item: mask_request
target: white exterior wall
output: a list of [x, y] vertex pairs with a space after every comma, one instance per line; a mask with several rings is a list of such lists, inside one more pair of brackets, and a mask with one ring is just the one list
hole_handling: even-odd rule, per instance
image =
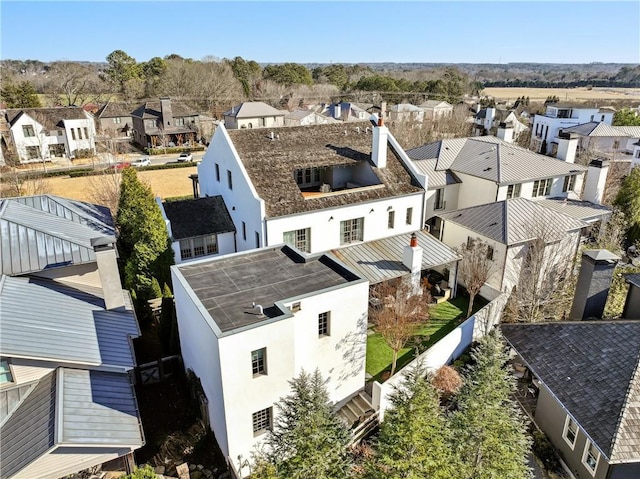
[[227, 129], [254, 128], [262, 128], [279, 127], [284, 126], [284, 117], [282, 114], [277, 116], [273, 116], [249, 118], [244, 118], [238, 119], [234, 117], [226, 116], [224, 118], [224, 124]]
[[[83, 119], [64, 120], [64, 128], [66, 139], [67, 150], [72, 157], [77, 149], [86, 149], [95, 150], [95, 122], [90, 118], [88, 117]], [[82, 139], [78, 139], [78, 135], [77, 130], [79, 127], [82, 131]], [[71, 132], [72, 128], [76, 130], [76, 138], [74, 141]], [[89, 135], [88, 140], [85, 136], [84, 128], [86, 128]]]
[[[582, 185], [584, 178], [584, 172], [577, 172], [573, 191], [567, 192], [563, 192], [564, 182], [565, 176], [553, 178], [550, 194], [546, 196], [533, 197], [533, 189], [534, 181], [530, 181], [521, 183], [521, 189], [519, 197], [528, 199], [534, 201], [541, 199], [556, 197], [568, 197], [571, 199], [579, 199], [579, 193], [582, 189]], [[501, 185], [498, 189], [497, 201], [501, 201], [507, 199], [508, 185]]]
[[226, 232], [228, 233], [217, 234], [217, 239], [218, 253], [194, 258], [189, 258], [185, 260], [181, 260], [180, 245], [179, 241], [172, 241], [172, 248], [174, 252], [175, 263], [178, 264], [195, 260], [199, 260], [205, 257], [212, 257], [224, 255], [236, 252], [235, 245], [235, 232]]
[[538, 125], [548, 126], [548, 133], [545, 139], [545, 133], [543, 130], [541, 138], [547, 140], [547, 151], [541, 153], [545, 154], [551, 151], [551, 147], [550, 143], [553, 141], [557, 142], [558, 130], [594, 121], [599, 122], [603, 122], [611, 126], [613, 119], [614, 112], [600, 113], [597, 108], [577, 108], [572, 109], [572, 118], [558, 118], [549, 116], [535, 115], [532, 130], [532, 144], [535, 139]]
[[458, 200], [458, 209], [485, 204], [491, 203], [495, 202], [498, 191], [498, 186], [495, 182], [469, 175], [455, 172], [462, 182], [463, 186], [460, 190]]
[[428, 220], [437, 214], [458, 209], [458, 200], [460, 193], [460, 184], [455, 184], [451, 185], [444, 186], [444, 208], [435, 210], [435, 202], [436, 190], [427, 190], [425, 194], [425, 221]]
[[[495, 289], [502, 290], [502, 286], [505, 264], [505, 260], [507, 253], [507, 249], [506, 245], [472, 231], [457, 224], [447, 221], [443, 221], [443, 229], [442, 242], [453, 248], [457, 248], [467, 243], [468, 237], [479, 238], [494, 249], [494, 255], [492, 273], [489, 279], [486, 283]], [[464, 285], [459, 276], [458, 281]]]
[[[48, 159], [50, 155], [48, 146], [50, 142], [53, 144], [52, 137], [47, 136], [50, 132], [46, 131], [42, 125], [26, 114], [22, 114], [11, 128], [11, 133], [16, 149], [21, 161], [42, 161], [42, 158]], [[40, 148], [41, 152], [40, 156], [34, 159], [30, 159], [25, 148], [30, 146], [36, 146]], [[32, 125], [35, 135], [32, 137], [25, 137], [23, 131], [23, 126]]]
[[[311, 252], [320, 252], [340, 247], [340, 221], [364, 217], [363, 236], [364, 242], [416, 231], [421, 228], [423, 193], [417, 193], [406, 196], [389, 198], [332, 209], [327, 209], [283, 217], [267, 219], [267, 245], [274, 245], [283, 243], [283, 232], [307, 228], [311, 228]], [[395, 221], [394, 228], [388, 228], [388, 207], [395, 211]], [[409, 207], [413, 208], [412, 224], [406, 225], [406, 211]]]
[[[201, 162], [198, 166], [198, 171], [201, 196], [222, 196], [236, 228], [236, 248], [238, 252], [255, 248], [255, 231], [259, 232], [261, 245], [264, 245], [263, 219], [265, 218], [265, 208], [263, 200], [259, 198], [238, 155], [224, 126], [220, 125], [216, 130]], [[227, 171], [231, 171], [233, 188], [229, 189]], [[216, 162], [219, 166], [221, 180], [217, 182], [215, 166]], [[246, 236], [245, 240], [242, 226], [245, 222]]]

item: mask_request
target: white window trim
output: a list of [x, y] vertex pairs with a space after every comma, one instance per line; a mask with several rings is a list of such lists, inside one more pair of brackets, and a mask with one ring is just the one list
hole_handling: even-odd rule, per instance
[[586, 461], [590, 447], [594, 444], [590, 440], [587, 439], [583, 452], [581, 461], [582, 463], [590, 474], [595, 477], [601, 455], [600, 451], [594, 446], [594, 450], [595, 448], [597, 454], [595, 467], [592, 470]]
[[[577, 441], [578, 429], [579, 429], [577, 423], [568, 415], [567, 415], [565, 420], [564, 429], [563, 427], [562, 437], [572, 450], [574, 450]], [[569, 425], [571, 421], [572, 422], [576, 425], [576, 431], [573, 443], [569, 441], [569, 438], [567, 437], [567, 433], [569, 429]]]

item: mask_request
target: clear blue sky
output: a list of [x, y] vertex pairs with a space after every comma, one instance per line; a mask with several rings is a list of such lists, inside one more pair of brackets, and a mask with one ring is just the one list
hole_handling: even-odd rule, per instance
[[140, 62], [174, 53], [196, 59], [211, 55], [219, 58], [240, 56], [263, 63], [292, 61], [302, 63], [415, 62], [490, 63], [523, 62], [585, 63], [597, 62], [640, 63], [640, 2], [636, 0], [620, 2], [604, 1], [525, 2], [519, 1], [477, 2], [382, 2], [351, 1], [347, 2], [232, 2], [212, 1], [178, 2], [169, 1], [111, 2], [83, 1], [61, 2], [10, 1], [2, 0], [0, 4], [1, 26], [0, 57], [4, 59], [71, 60], [103, 61], [110, 52], [120, 48]]

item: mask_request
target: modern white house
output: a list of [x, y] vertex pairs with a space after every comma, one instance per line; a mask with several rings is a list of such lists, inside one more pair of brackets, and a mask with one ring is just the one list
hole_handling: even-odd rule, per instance
[[198, 169], [200, 196], [222, 196], [236, 229], [236, 246], [238, 251], [286, 243], [308, 253], [314, 253], [368, 241], [414, 232], [422, 229], [423, 219], [424, 191], [415, 177], [420, 173], [411, 170], [400, 157], [405, 154], [384, 125], [374, 126], [368, 121], [360, 122], [254, 130], [248, 129], [227, 131], [224, 126], [217, 129]]
[[575, 135], [578, 139], [578, 146], [579, 150], [590, 150], [596, 152], [625, 154], [628, 150], [628, 146], [629, 134], [618, 127], [612, 126], [602, 122], [590, 122], [562, 129], [560, 133]]
[[321, 124], [336, 123], [340, 121], [324, 115], [312, 110], [298, 109], [286, 114], [284, 118], [284, 126], [304, 126]]
[[128, 458], [124, 464], [133, 463], [133, 452], [145, 443], [132, 381], [132, 371], [136, 364], [132, 342], [140, 333], [129, 295], [121, 286], [116, 257], [114, 228], [108, 208], [48, 195], [0, 200], [0, 404], [0, 476], [4, 479], [46, 479], [65, 476], [119, 458]]
[[542, 154], [553, 154], [555, 146], [558, 142], [558, 134], [560, 130], [586, 123], [593, 122], [601, 122], [611, 126], [613, 119], [614, 111], [610, 109], [599, 108], [595, 107], [587, 107], [580, 105], [562, 104], [558, 103], [556, 104], [551, 104], [547, 106], [545, 115], [535, 115], [532, 124], [531, 149]]
[[424, 119], [429, 120], [437, 120], [447, 116], [450, 116], [453, 112], [453, 105], [445, 101], [433, 100], [428, 100], [418, 106], [424, 111]]
[[388, 120], [392, 122], [413, 122], [422, 123], [425, 118], [425, 111], [421, 108], [412, 104], [406, 103], [402, 103], [391, 106], [388, 110], [387, 115]]
[[224, 126], [228, 129], [244, 129], [280, 127], [284, 125], [285, 112], [277, 109], [263, 102], [244, 102], [231, 108], [231, 109], [223, 113]]
[[58, 107], [52, 108], [7, 109], [5, 114], [10, 130], [12, 141], [21, 163], [50, 161], [56, 158], [71, 158], [94, 155], [95, 149], [95, 140], [96, 134], [95, 125], [92, 115], [79, 107]]
[[236, 252], [236, 231], [232, 220], [221, 196], [213, 196], [186, 200], [162, 202], [158, 197], [157, 201], [166, 224], [168, 235], [171, 240], [175, 260], [177, 264], [196, 258], [218, 255], [223, 255]]
[[318, 369], [325, 380], [330, 399], [336, 408], [359, 393], [364, 388], [369, 282], [351, 271], [329, 254], [307, 255], [285, 244], [172, 266], [172, 275], [184, 365], [198, 377], [207, 400], [208, 420], [223, 454], [242, 478], [250, 474], [251, 454], [260, 444], [278, 412], [273, 404], [290, 392], [289, 382], [303, 370], [312, 372]]

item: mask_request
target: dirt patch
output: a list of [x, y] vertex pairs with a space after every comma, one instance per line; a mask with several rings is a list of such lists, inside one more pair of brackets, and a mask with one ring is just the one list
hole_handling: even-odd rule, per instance
[[576, 88], [526, 88], [514, 87], [510, 88], [504, 87], [489, 87], [482, 90], [483, 95], [489, 96], [499, 99], [509, 99], [514, 100], [522, 96], [528, 97], [533, 101], [545, 100], [549, 96], [556, 96], [562, 101], [601, 100], [622, 100], [635, 101], [640, 100], [640, 88], [627, 88], [597, 87], [590, 89], [584, 87]]

